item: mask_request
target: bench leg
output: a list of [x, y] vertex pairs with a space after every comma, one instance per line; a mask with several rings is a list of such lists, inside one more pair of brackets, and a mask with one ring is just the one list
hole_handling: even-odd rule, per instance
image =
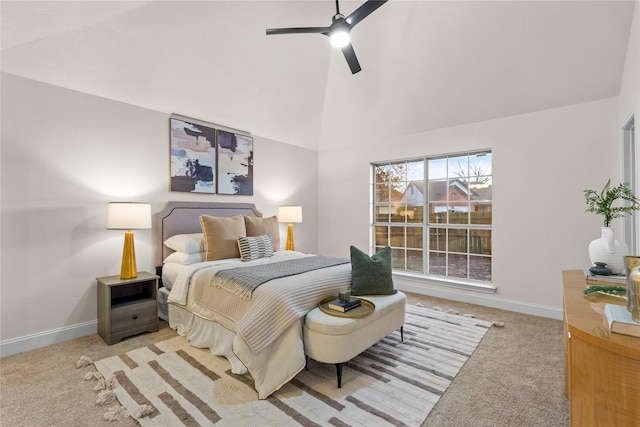
[[403, 326], [400, 327], [401, 338], [401, 342], [405, 341], [404, 340], [403, 335]]
[[308, 362], [309, 358], [306, 354], [305, 356], [305, 370], [308, 370]]
[[342, 363], [336, 363], [335, 366], [336, 366], [337, 376], [337, 380], [338, 388], [341, 388], [342, 376]]

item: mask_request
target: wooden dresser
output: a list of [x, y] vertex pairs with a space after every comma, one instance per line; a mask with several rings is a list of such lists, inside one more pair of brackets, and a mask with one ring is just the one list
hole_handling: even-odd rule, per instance
[[610, 332], [604, 314], [604, 303], [625, 304], [624, 300], [613, 296], [599, 295], [584, 296], [583, 290], [587, 287], [583, 270], [579, 270], [563, 271], [564, 301], [564, 352], [565, 374], [565, 395], [569, 400], [571, 426], [631, 426], [640, 427], [640, 339]]

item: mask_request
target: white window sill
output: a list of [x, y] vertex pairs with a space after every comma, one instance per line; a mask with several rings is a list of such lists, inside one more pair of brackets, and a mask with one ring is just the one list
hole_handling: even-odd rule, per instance
[[439, 276], [431, 276], [420, 274], [393, 270], [393, 277], [406, 282], [413, 282], [419, 284], [425, 284], [441, 286], [492, 294], [496, 294], [497, 288], [490, 283], [470, 280], [447, 278], [442, 278]]

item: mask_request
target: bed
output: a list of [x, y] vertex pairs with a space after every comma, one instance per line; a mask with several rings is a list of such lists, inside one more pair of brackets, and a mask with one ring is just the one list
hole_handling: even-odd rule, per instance
[[[164, 209], [154, 215], [154, 263], [168, 294], [168, 319], [170, 327], [189, 340], [194, 347], [210, 349], [211, 354], [229, 359], [232, 373], [240, 375], [248, 374], [252, 377], [259, 399], [264, 399], [284, 385], [305, 367], [305, 356], [302, 335], [304, 316], [322, 300], [351, 285], [351, 267], [349, 259], [317, 256], [294, 251], [279, 251], [279, 228], [275, 217], [265, 218], [251, 203], [189, 202], [168, 202]], [[313, 268], [262, 280], [258, 286], [247, 289], [225, 279], [229, 275], [250, 272], [259, 276], [285, 265], [294, 270], [304, 264], [314, 264]], [[253, 247], [241, 253], [245, 260], [237, 256], [229, 256], [231, 246], [238, 247], [236, 226], [244, 221], [246, 233]], [[264, 237], [272, 238], [272, 254], [263, 248], [270, 246]], [[264, 243], [257, 252], [254, 243]], [[252, 257], [258, 252], [264, 256]], [[216, 254], [210, 257], [215, 248]]]

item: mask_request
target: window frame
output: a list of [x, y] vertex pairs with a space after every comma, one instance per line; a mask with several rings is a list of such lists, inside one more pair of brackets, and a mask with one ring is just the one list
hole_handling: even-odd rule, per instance
[[[493, 255], [492, 251], [493, 221], [493, 153], [491, 149], [483, 149], [462, 152], [384, 161], [370, 162], [370, 248], [373, 254], [386, 245], [390, 246], [395, 253], [403, 252], [402, 256], [394, 257], [394, 264], [402, 260], [403, 266], [393, 269], [393, 275], [422, 281], [427, 280], [434, 283], [493, 293], [497, 290], [493, 285]], [[477, 167], [478, 163], [469, 162], [471, 156], [481, 157], [490, 154], [490, 171], [480, 176], [487, 179], [491, 187], [488, 199], [475, 200], [476, 207], [482, 205], [489, 206], [487, 212], [492, 212], [487, 223], [473, 223], [477, 216], [471, 214], [474, 202], [468, 183], [471, 179], [478, 176], [471, 173], [470, 163]], [[434, 273], [430, 264], [430, 258], [434, 252], [443, 254], [448, 261], [451, 256], [465, 257], [465, 277], [456, 276], [448, 271], [452, 263], [445, 261], [445, 275]], [[449, 249], [449, 238], [445, 239], [445, 250], [435, 250], [431, 246], [431, 233], [438, 230], [445, 230], [445, 236], [453, 230], [462, 230], [465, 239], [461, 246], [465, 248], [464, 252]], [[452, 191], [466, 190], [466, 199], [457, 199], [452, 205], [450, 197], [450, 190], [456, 179], [452, 172], [449, 161], [463, 159], [466, 155], [466, 175], [462, 175], [459, 180], [467, 182], [467, 188], [460, 187]], [[445, 176], [440, 180], [446, 184], [442, 192], [446, 193], [446, 200], [432, 198], [430, 184], [437, 181], [430, 173], [431, 161], [444, 161], [447, 165]], [[489, 280], [471, 278], [471, 257], [487, 258], [489, 264]], [[408, 195], [410, 188], [418, 186], [418, 182], [422, 187], [422, 197], [420, 201], [422, 208], [421, 221], [413, 221], [412, 210], [417, 213], [415, 205], [408, 203]], [[439, 226], [431, 221], [431, 208], [441, 203], [447, 216], [447, 221]], [[388, 168], [386, 174], [391, 175], [391, 170], [402, 171], [402, 180], [397, 178], [377, 181], [377, 168]], [[412, 250], [421, 251], [420, 271], [409, 268], [410, 255]], [[487, 238], [489, 245], [488, 253], [473, 252], [471, 240], [479, 248], [486, 247], [486, 240], [482, 245], [478, 245], [478, 231]], [[422, 173], [421, 180], [412, 179], [410, 169], [418, 163], [422, 163]], [[452, 222], [450, 216], [455, 212], [460, 217], [466, 216], [466, 223]], [[417, 246], [408, 239], [421, 237], [421, 245]], [[389, 207], [383, 215], [388, 215], [386, 219], [379, 214], [385, 204]], [[421, 233], [410, 233], [413, 228], [421, 228]], [[386, 199], [381, 199], [379, 194], [386, 190]], [[395, 233], [391, 230], [394, 226], [398, 228]], [[400, 194], [403, 200], [397, 200]], [[386, 235], [379, 239], [386, 230]]]

